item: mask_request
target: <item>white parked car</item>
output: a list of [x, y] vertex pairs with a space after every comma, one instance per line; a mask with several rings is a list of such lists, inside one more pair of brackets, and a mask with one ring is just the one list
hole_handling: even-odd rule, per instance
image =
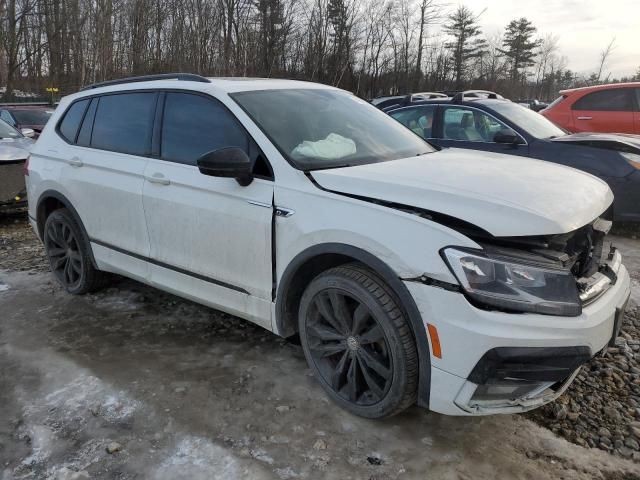
[[604, 237], [611, 223], [604, 218], [613, 198], [607, 184], [583, 172], [546, 162], [468, 150], [437, 150], [384, 113], [346, 91], [307, 82], [255, 79], [212, 79], [180, 74], [128, 79], [95, 85], [63, 99], [31, 153], [27, 177], [30, 223], [44, 243], [55, 276], [69, 293], [82, 294], [100, 286], [103, 272], [114, 272], [247, 319], [285, 338], [298, 333], [307, 360], [320, 384], [337, 404], [358, 415], [373, 418], [392, 415], [415, 403], [444, 414], [465, 415], [522, 412], [549, 402], [566, 389], [581, 365], [608, 346], [618, 332], [630, 290], [629, 276], [616, 249], [608, 247]]

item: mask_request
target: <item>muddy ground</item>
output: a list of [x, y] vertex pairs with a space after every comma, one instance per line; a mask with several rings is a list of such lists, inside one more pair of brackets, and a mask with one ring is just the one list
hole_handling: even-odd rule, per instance
[[[323, 478], [356, 479], [640, 479], [640, 465], [600, 450], [578, 447], [520, 415], [477, 418], [446, 417], [415, 408], [385, 421], [368, 421], [348, 414], [329, 402], [307, 368], [300, 348], [243, 321], [127, 280], [117, 279], [107, 290], [78, 298], [64, 293], [47, 273], [40, 248], [21, 218], [0, 220], [0, 479], [255, 479]], [[638, 302], [640, 269], [639, 241], [625, 239], [623, 248], [634, 254], [634, 298]]]

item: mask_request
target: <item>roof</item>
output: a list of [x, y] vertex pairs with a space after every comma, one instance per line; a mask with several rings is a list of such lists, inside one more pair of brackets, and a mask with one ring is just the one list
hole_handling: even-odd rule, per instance
[[229, 93], [249, 91], [302, 88], [307, 89], [335, 89], [331, 86], [310, 82], [284, 79], [240, 77], [212, 77], [199, 81], [172, 79], [164, 79], [145, 81], [133, 81], [101, 86], [97, 85], [93, 88], [85, 89], [68, 97], [70, 99], [107, 92], [116, 91], [154, 89], [177, 89], [199, 91], [215, 93]]
[[618, 83], [598, 85], [577, 88], [562, 90], [558, 93], [563, 94], [569, 94], [582, 91], [588, 91], [595, 90], [616, 88], [633, 87], [640, 88], [640, 82], [626, 82], [624, 83]]

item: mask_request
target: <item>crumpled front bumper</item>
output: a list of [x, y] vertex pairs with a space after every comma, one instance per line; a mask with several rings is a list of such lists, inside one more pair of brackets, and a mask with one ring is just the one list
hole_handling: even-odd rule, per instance
[[[579, 316], [567, 317], [522, 313], [511, 313], [480, 309], [470, 304], [461, 293], [415, 282], [406, 283], [417, 304], [425, 323], [436, 327], [442, 352], [441, 359], [431, 354], [431, 377], [428, 403], [431, 410], [448, 415], [480, 415], [523, 412], [538, 407], [555, 399], [568, 387], [581, 365], [604, 349], [618, 333], [630, 291], [630, 277], [624, 265], [619, 265], [615, 280], [586, 305]], [[498, 386], [527, 379], [523, 372], [533, 375], [529, 380], [530, 389], [516, 390], [513, 397], [492, 398], [491, 385]], [[474, 375], [488, 353], [501, 349], [518, 353], [530, 349], [530, 362], [524, 357], [505, 355], [506, 362], [485, 363], [485, 376]], [[560, 351], [569, 358], [574, 354], [575, 358], [565, 364], [553, 364]], [[545, 377], [545, 367], [547, 374], [556, 367], [560, 369]], [[550, 355], [539, 355], [546, 348]]]

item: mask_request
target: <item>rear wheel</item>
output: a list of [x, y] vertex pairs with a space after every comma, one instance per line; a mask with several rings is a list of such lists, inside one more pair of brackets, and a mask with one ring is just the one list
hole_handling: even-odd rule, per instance
[[307, 361], [324, 389], [335, 402], [354, 414], [369, 418], [380, 418], [396, 414], [414, 403], [417, 395], [418, 364], [416, 346], [409, 326], [388, 287], [376, 274], [355, 263], [331, 269], [321, 274], [312, 281], [303, 294], [299, 315], [300, 338]]
[[103, 285], [104, 274], [95, 268], [91, 260], [88, 242], [84, 238], [81, 228], [67, 209], [59, 209], [51, 213], [45, 222], [44, 231], [44, 245], [51, 269], [55, 277], [68, 292], [74, 294], [83, 294], [97, 289]]

